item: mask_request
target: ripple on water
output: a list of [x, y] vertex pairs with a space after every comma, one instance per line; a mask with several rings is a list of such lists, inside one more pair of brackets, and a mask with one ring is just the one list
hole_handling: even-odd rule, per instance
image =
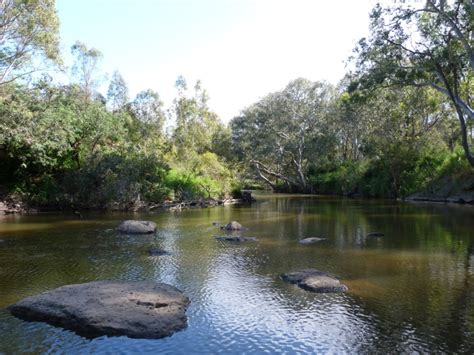
[[[60, 218], [19, 228], [8, 227], [6, 231], [14, 234], [6, 238], [0, 250], [0, 351], [7, 353], [35, 352], [70, 353], [240, 353], [391, 352], [471, 352], [474, 339], [470, 330], [474, 321], [474, 290], [469, 286], [471, 266], [466, 267], [465, 249], [470, 237], [458, 241], [448, 231], [448, 223], [434, 228], [435, 219], [403, 218], [403, 223], [388, 214], [374, 217], [378, 205], [358, 203], [296, 199], [281, 200], [273, 198], [270, 204], [245, 207], [229, 207], [139, 216], [99, 216], [96, 221], [91, 215], [82, 228], [80, 221], [61, 222]], [[183, 331], [161, 340], [146, 340], [108, 337], [86, 340], [70, 332], [44, 324], [18, 321], [1, 308], [23, 297], [66, 284], [100, 279], [155, 280], [169, 283], [183, 290], [192, 299], [188, 311], [189, 327]], [[280, 281], [278, 274], [307, 267], [314, 267], [339, 275], [351, 290], [345, 294], [314, 294]], [[250, 228], [247, 235], [258, 237], [257, 243], [234, 244], [218, 242], [212, 236], [220, 233], [211, 222], [237, 220]], [[139, 218], [156, 221], [160, 228], [156, 235], [130, 236], [117, 234], [114, 229], [119, 219]], [[391, 237], [376, 241], [367, 241], [363, 238], [368, 229], [380, 229], [383, 223], [392, 225]], [[320, 234], [328, 237], [327, 243], [304, 249], [296, 243], [300, 237]], [[162, 248], [172, 253], [162, 257], [149, 257], [148, 248]], [[469, 233], [466, 219], [458, 218], [455, 223]], [[434, 237], [435, 241], [427, 240], [426, 234]]]

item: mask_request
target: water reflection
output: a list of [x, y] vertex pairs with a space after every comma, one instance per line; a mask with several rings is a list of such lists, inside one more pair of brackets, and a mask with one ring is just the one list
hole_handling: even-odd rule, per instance
[[[183, 290], [191, 299], [188, 329], [164, 340], [148, 340], [103, 337], [90, 341], [63, 330], [39, 323], [26, 323], [13, 318], [4, 310], [0, 310], [0, 352], [8, 353], [53, 351], [70, 352], [139, 352], [212, 353], [220, 351], [239, 353], [280, 352], [413, 352], [470, 352], [474, 351], [473, 248], [474, 208], [469, 206], [421, 205], [404, 204], [391, 201], [362, 201], [320, 197], [263, 195], [253, 206], [231, 206], [174, 213], [163, 212], [141, 215], [85, 213], [83, 221], [69, 214], [3, 217], [0, 225], [0, 309], [26, 296], [66, 284], [103, 279], [154, 280], [170, 283]], [[351, 290], [343, 295], [316, 295], [284, 283], [278, 277], [282, 272], [313, 267], [338, 275]], [[225, 222], [236, 220], [249, 228], [244, 235], [258, 238], [258, 243], [236, 244], [217, 241], [211, 236], [221, 233], [211, 224], [216, 221]], [[143, 218], [155, 221], [160, 226], [156, 236], [128, 236], [115, 234], [114, 227], [124, 218]], [[328, 239], [313, 245], [300, 245], [297, 241], [307, 237], [323, 237]], [[171, 252], [168, 256], [150, 257], [147, 251], [151, 248], [160, 248]], [[372, 231], [384, 232], [383, 238], [366, 237]]]

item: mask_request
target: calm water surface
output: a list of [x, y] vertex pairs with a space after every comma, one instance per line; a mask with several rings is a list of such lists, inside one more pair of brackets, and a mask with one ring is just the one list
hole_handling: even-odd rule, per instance
[[[402, 352], [474, 352], [474, 206], [416, 205], [385, 201], [346, 200], [305, 196], [261, 195], [253, 206], [230, 206], [185, 211], [178, 213], [161, 211], [153, 214], [111, 214], [85, 213], [82, 220], [71, 214], [47, 214], [0, 217], [0, 353], [84, 353], [97, 352], [120, 353], [224, 353]], [[154, 280], [171, 284], [184, 291], [192, 301], [188, 313], [188, 328], [168, 338], [157, 340], [140, 340], [123, 337], [104, 337], [88, 340], [67, 331], [41, 323], [20, 321], [9, 314], [4, 307], [25, 297], [67, 284], [80, 283], [101, 279]], [[345, 294], [313, 294], [281, 281], [278, 274], [304, 268], [316, 268], [337, 275], [351, 290]], [[212, 236], [222, 234], [211, 223], [216, 221], [225, 222], [236, 220], [249, 228], [245, 235], [259, 238], [257, 243], [235, 244], [217, 241]], [[156, 236], [123, 236], [113, 232], [119, 221], [127, 218], [141, 218], [155, 221], [160, 226]], [[149, 257], [146, 251], [152, 247], [160, 247], [172, 252], [171, 256]], [[297, 241], [306, 237], [327, 237], [326, 241], [310, 246], [299, 245]], [[365, 238], [366, 234], [373, 231], [385, 232], [383, 238]]]

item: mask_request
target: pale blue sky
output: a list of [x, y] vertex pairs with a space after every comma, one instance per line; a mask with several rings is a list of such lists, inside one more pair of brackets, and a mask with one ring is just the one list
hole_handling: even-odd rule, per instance
[[158, 91], [168, 107], [175, 95], [174, 83], [180, 73], [191, 83], [197, 79], [201, 79], [211, 98], [210, 105], [224, 121], [228, 121], [242, 109], [256, 101], [267, 93], [281, 89], [292, 79], [303, 77], [313, 80], [325, 80], [336, 84], [345, 72], [344, 63], [359, 38], [366, 35], [368, 27], [368, 14], [375, 0], [136, 0], [57, 0], [57, 8], [61, 23], [62, 44], [66, 59], [71, 46], [77, 39], [100, 50], [104, 56], [102, 66], [103, 72], [111, 74], [116, 68], [125, 77], [133, 97], [138, 91], [150, 88]]

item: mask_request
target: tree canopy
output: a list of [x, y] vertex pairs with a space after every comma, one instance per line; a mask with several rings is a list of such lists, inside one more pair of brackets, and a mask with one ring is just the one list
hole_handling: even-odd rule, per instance
[[56, 13], [54, 0], [0, 0], [0, 86], [4, 84], [29, 75], [38, 69], [38, 64], [37, 57], [48, 59], [56, 63], [60, 63], [61, 61], [59, 50], [59, 21]]
[[462, 0], [448, 2], [444, 0], [427, 0], [423, 6], [417, 7], [402, 5], [394, 7], [384, 7], [377, 5], [371, 13], [370, 38], [360, 40], [357, 50], [357, 73], [359, 80], [353, 84], [352, 89], [370, 88], [390, 85], [413, 86], [429, 86], [447, 97], [456, 112], [460, 126], [461, 140], [466, 158], [474, 167], [474, 155], [469, 138], [472, 134], [467, 121], [474, 120], [474, 111], [471, 105], [473, 88], [474, 60], [473, 38], [474, 24], [474, 2]]

